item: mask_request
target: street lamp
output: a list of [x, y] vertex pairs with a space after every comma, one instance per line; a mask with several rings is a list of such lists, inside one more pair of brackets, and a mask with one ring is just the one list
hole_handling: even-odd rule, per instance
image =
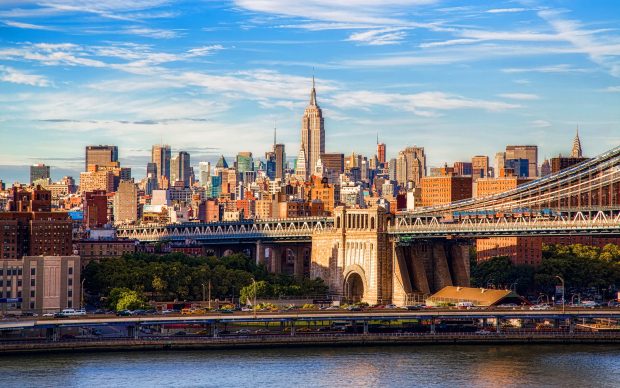
[[557, 275], [554, 277], [558, 279], [561, 281], [562, 285], [562, 309], [563, 315], [565, 312], [565, 282], [563, 278], [561, 276]]
[[204, 306], [205, 298], [205, 284], [203, 283], [201, 284], [202, 288], [202, 300]]

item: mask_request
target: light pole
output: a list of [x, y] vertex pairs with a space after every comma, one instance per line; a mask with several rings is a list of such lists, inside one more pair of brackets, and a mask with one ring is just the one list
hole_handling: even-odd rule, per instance
[[563, 315], [565, 312], [565, 282], [563, 278], [561, 276], [557, 275], [554, 277], [558, 279], [561, 281], [562, 285], [562, 309]]
[[208, 299], [209, 297], [208, 306], [209, 310], [211, 310], [211, 280], [209, 280], [208, 285]]
[[84, 283], [86, 279], [85, 277], [81, 282], [81, 288], [80, 290], [81, 294], [80, 305], [80, 309], [84, 308], [83, 307], [84, 299]]
[[202, 298], [203, 304], [204, 306], [205, 298], [205, 284], [203, 283], [201, 284], [202, 288]]

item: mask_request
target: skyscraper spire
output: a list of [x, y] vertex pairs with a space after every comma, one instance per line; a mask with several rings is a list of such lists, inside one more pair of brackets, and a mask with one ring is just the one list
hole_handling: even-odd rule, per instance
[[582, 151], [581, 144], [578, 131], [580, 129], [577, 125], [576, 134], [576, 135], [573, 141], [573, 145], [571, 155], [571, 157], [576, 158], [581, 158], [582, 156]]
[[310, 99], [310, 105], [313, 106], [317, 106], [316, 98], [315, 81], [314, 72], [313, 70], [312, 81], [312, 87]]
[[277, 142], [276, 141], [276, 120], [274, 120], [274, 139], [273, 143], [274, 149], [275, 151], [275, 146]]

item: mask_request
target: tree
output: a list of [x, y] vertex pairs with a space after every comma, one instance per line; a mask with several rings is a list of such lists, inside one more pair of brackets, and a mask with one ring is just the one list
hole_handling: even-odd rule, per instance
[[144, 308], [148, 306], [145, 301], [138, 292], [129, 290], [122, 292], [116, 306], [116, 311], [127, 310], [134, 310]]

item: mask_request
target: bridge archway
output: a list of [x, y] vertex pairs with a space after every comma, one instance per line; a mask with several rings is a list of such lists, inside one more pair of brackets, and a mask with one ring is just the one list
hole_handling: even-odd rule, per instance
[[364, 295], [367, 289], [365, 276], [362, 268], [358, 265], [352, 265], [346, 273], [344, 279], [344, 287], [343, 287], [345, 299], [350, 303], [360, 302], [364, 300]]

